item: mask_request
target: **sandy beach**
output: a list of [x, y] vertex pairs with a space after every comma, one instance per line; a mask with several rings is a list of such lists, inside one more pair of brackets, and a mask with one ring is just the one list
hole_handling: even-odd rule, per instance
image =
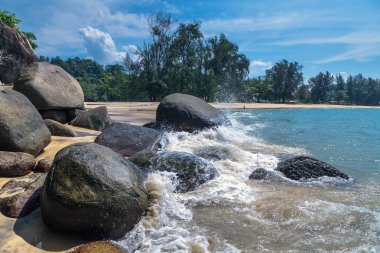
[[[14, 219], [8, 218], [0, 214], [0, 252], [64, 252], [77, 245], [83, 243], [83, 241], [73, 236], [63, 235], [51, 230], [43, 223], [39, 209], [38, 209], [26, 217], [19, 219]], [[104, 105], [107, 106], [112, 119], [119, 122], [124, 122], [136, 125], [141, 125], [155, 120], [155, 113], [158, 103], [144, 103], [87, 103], [86, 108], [93, 108]], [[249, 103], [214, 103], [213, 106], [225, 110], [259, 109], [273, 109], [336, 108], [344, 109], [373, 108], [380, 109], [380, 107], [358, 106], [324, 105], [279, 104]], [[38, 156], [37, 160], [44, 158], [49, 158], [53, 159], [56, 153], [61, 149], [73, 143], [80, 142], [92, 142], [100, 132], [92, 130], [85, 129], [69, 126], [78, 133], [78, 137], [58, 137], [54, 136], [50, 145], [45, 148], [45, 152]], [[0, 187], [8, 181], [13, 178], [0, 178]]]

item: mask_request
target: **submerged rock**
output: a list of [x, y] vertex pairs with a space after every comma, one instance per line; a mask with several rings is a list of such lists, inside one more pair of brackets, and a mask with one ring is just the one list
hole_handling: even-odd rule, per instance
[[36, 109], [26, 97], [20, 93], [13, 90], [5, 90], [0, 92], [0, 150], [6, 151], [25, 152], [35, 156], [41, 152], [51, 141], [51, 136], [49, 131], [44, 123], [42, 118]]
[[47, 173], [50, 169], [53, 162], [53, 160], [51, 159], [42, 159], [38, 161], [36, 166], [33, 168], [33, 172], [38, 173]]
[[148, 208], [148, 196], [144, 187], [141, 172], [138, 167], [117, 153], [106, 147], [93, 143], [78, 143], [69, 146], [58, 152], [44, 184], [41, 199], [42, 213], [44, 221], [53, 228], [80, 234], [84, 237], [95, 238], [110, 238], [115, 239], [120, 238], [131, 230]]
[[8, 182], [4, 185], [0, 191], [0, 209], [1, 213], [8, 217], [15, 218], [19, 218], [27, 215], [36, 209], [40, 206], [40, 197], [42, 186], [44, 182], [46, 175], [42, 174], [34, 174], [21, 178], [15, 179]]
[[168, 128], [179, 131], [186, 131], [191, 132], [224, 124], [229, 122], [229, 121], [223, 112], [216, 108], [210, 105], [202, 99], [190, 95], [175, 93], [164, 98], [158, 106], [156, 114], [156, 121], [157, 125], [164, 128]]
[[178, 183], [176, 186], [176, 191], [181, 192], [186, 192], [194, 190], [194, 189], [219, 175], [219, 173], [213, 165], [204, 159], [190, 153], [182, 152], [159, 152], [155, 153], [151, 151], [144, 151], [134, 155], [130, 159], [132, 162], [140, 166], [145, 173], [156, 171], [164, 171], [176, 173]]
[[48, 119], [43, 120], [51, 133], [51, 135], [56, 136], [72, 137], [76, 137], [77, 136], [75, 132], [67, 126], [64, 125], [56, 121]]
[[303, 156], [299, 156], [279, 163], [276, 170], [281, 172], [288, 178], [295, 180], [308, 179], [313, 178], [317, 178], [325, 176], [332, 177], [339, 177], [348, 180], [350, 176], [348, 176], [334, 167], [328, 164], [316, 159], [309, 157]]
[[12, 177], [23, 176], [31, 172], [35, 165], [35, 157], [32, 155], [26, 153], [18, 152], [10, 152], [0, 151], [0, 177]]
[[71, 252], [72, 253], [127, 253], [129, 252], [118, 245], [113, 243], [109, 241], [94, 241], [96, 242], [92, 242], [81, 245]]
[[74, 126], [90, 129], [101, 131], [111, 124], [111, 120], [109, 116], [108, 111], [106, 106], [101, 106], [96, 108], [85, 111], [81, 110], [77, 110], [75, 111], [76, 115], [76, 118], [70, 123]]
[[285, 180], [280, 176], [275, 173], [276, 172], [266, 170], [262, 168], [259, 168], [255, 170], [250, 174], [249, 179], [254, 180], [258, 180], [275, 181], [280, 181]]
[[147, 149], [151, 149], [159, 140], [160, 132], [155, 130], [144, 127], [131, 125], [122, 123], [114, 123], [103, 130], [103, 132], [95, 138], [95, 143], [108, 147], [124, 156], [129, 156], [133, 155], [138, 152]]
[[29, 65], [23, 69], [14, 84], [14, 90], [21, 92], [29, 99], [38, 110], [49, 110], [56, 109], [60, 110], [64, 109], [83, 108], [84, 104], [84, 95], [81, 87], [77, 80], [60, 67], [46, 62], [36, 62]]

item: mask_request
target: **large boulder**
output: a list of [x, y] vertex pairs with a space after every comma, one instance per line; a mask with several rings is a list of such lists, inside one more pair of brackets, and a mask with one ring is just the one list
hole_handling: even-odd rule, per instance
[[288, 178], [295, 180], [317, 178], [325, 176], [332, 177], [339, 177], [348, 180], [349, 176], [338, 170], [334, 167], [328, 164], [316, 159], [310, 157], [304, 156], [299, 156], [279, 163], [276, 170], [281, 172]]
[[74, 126], [90, 129], [101, 131], [111, 124], [111, 120], [109, 116], [108, 111], [106, 106], [101, 106], [96, 108], [85, 111], [81, 110], [76, 110], [76, 118], [70, 123]]
[[224, 113], [218, 109], [213, 107], [203, 100], [199, 98], [189, 95], [176, 93], [165, 97], [158, 106], [156, 113], [156, 124], [161, 127], [174, 130], [191, 132], [220, 125], [226, 123], [230, 122]]
[[2, 64], [0, 64], [0, 81], [3, 83], [13, 83], [16, 79], [20, 71], [23, 67], [32, 63], [36, 61], [36, 57], [28, 41], [24, 35], [18, 30], [7, 26], [0, 26], [0, 48], [3, 59]]
[[177, 178], [176, 191], [179, 192], [186, 192], [194, 190], [194, 189], [219, 175], [219, 173], [213, 165], [206, 160], [190, 153], [173, 151], [175, 152], [159, 152], [155, 153], [152, 151], [143, 151], [136, 154], [129, 159], [136, 164], [142, 169], [144, 173], [148, 173], [156, 171], [166, 171], [175, 173]]
[[74, 131], [67, 126], [60, 123], [56, 121], [48, 119], [45, 119], [44, 121], [47, 127], [51, 133], [51, 135], [56, 136], [72, 137], [76, 137], [77, 136], [75, 131]]
[[114, 123], [103, 130], [103, 132], [95, 138], [95, 142], [101, 145], [108, 147], [124, 156], [131, 156], [140, 151], [146, 149], [150, 149], [158, 143], [159, 139], [160, 132], [156, 130], [144, 127], [139, 126], [135, 126], [122, 123]]
[[0, 191], [0, 210], [2, 214], [8, 217], [15, 218], [19, 218], [27, 215], [36, 209], [40, 206], [40, 197], [42, 186], [44, 182], [46, 175], [42, 174], [33, 174], [22, 178], [13, 179], [5, 184]]
[[84, 108], [84, 95], [80, 85], [77, 80], [60, 67], [44, 62], [35, 62], [22, 69], [18, 78], [14, 83], [14, 90], [21, 92], [31, 101], [38, 110], [42, 110]]
[[35, 157], [27, 153], [17, 152], [12, 152], [0, 151], [0, 177], [12, 177], [23, 176], [31, 172], [33, 169], [35, 165], [36, 161], [35, 162]]
[[51, 135], [42, 118], [36, 109], [26, 97], [20, 93], [13, 90], [5, 90], [0, 92], [0, 141], [0, 150], [7, 151], [24, 152], [29, 153], [35, 156], [41, 152], [51, 141]]
[[116, 239], [123, 236], [134, 227], [148, 207], [148, 196], [144, 187], [141, 173], [138, 167], [124, 158], [119, 154], [106, 147], [93, 143], [76, 143], [59, 151], [48, 174], [42, 191], [41, 202], [43, 219], [52, 228], [80, 234], [84, 237], [93, 238], [109, 238]]
[[38, 161], [36, 165], [33, 169], [33, 172], [36, 173], [47, 173], [50, 169], [52, 165], [53, 161], [54, 160], [45, 158]]

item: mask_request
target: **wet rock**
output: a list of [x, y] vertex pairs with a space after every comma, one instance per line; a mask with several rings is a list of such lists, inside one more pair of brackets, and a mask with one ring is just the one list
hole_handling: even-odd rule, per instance
[[148, 196], [143, 184], [141, 172], [137, 166], [109, 148], [93, 143], [76, 143], [65, 148], [58, 152], [44, 184], [41, 199], [42, 214], [45, 222], [53, 228], [79, 234], [83, 237], [100, 239], [109, 238], [116, 239], [122, 237], [131, 230], [148, 208]]
[[76, 137], [77, 136], [75, 132], [67, 126], [64, 125], [56, 121], [48, 119], [45, 119], [44, 121], [47, 127], [51, 133], [51, 135], [56, 136], [72, 137]]
[[262, 168], [257, 168], [259, 169], [254, 170], [249, 177], [249, 179], [253, 180], [257, 180], [274, 181], [283, 181], [283, 177], [282, 179], [281, 176], [276, 174], [275, 172], [266, 170]]
[[20, 152], [12, 152], [0, 151], [0, 177], [12, 177], [23, 176], [31, 172], [35, 165], [35, 157], [29, 154]]
[[133, 163], [138, 164], [144, 173], [147, 173], [155, 171], [164, 171], [176, 173], [178, 183], [176, 187], [176, 192], [186, 192], [194, 190], [194, 189], [219, 175], [219, 174], [215, 167], [204, 159], [190, 153], [182, 152], [159, 152], [155, 153], [151, 151], [144, 151], [134, 155], [130, 159]]
[[153, 148], [158, 142], [160, 133], [159, 131], [153, 129], [121, 123], [114, 123], [103, 130], [103, 132], [95, 138], [95, 143], [108, 147], [124, 156], [130, 156], [140, 151]]
[[339, 177], [348, 180], [349, 176], [338, 170], [334, 167], [328, 164], [316, 159], [309, 157], [303, 156], [299, 156], [279, 163], [276, 170], [281, 172], [288, 178], [295, 180], [308, 179], [313, 178], [317, 178], [325, 176], [332, 177]]
[[75, 250], [71, 251], [71, 253], [127, 253], [129, 252], [118, 245], [108, 241], [94, 241], [96, 242], [92, 242], [85, 244], [84, 244], [76, 248]]
[[3, 83], [13, 83], [16, 79], [21, 69], [26, 66], [36, 61], [36, 57], [28, 41], [24, 35], [18, 30], [1, 24], [0, 29], [0, 49], [3, 50], [4, 55], [6, 58], [0, 66], [0, 81]]
[[33, 172], [38, 173], [47, 173], [50, 169], [52, 165], [53, 161], [52, 159], [42, 159], [38, 161], [36, 166], [33, 168]]
[[154, 129], [158, 130], [159, 128], [156, 124], [156, 122], [151, 122], [144, 124], [143, 127]]
[[109, 116], [108, 111], [106, 106], [101, 106], [96, 108], [85, 111], [81, 110], [76, 110], [76, 118], [70, 123], [74, 126], [90, 129], [101, 131], [111, 124], [111, 120]]
[[84, 94], [77, 80], [60, 67], [46, 62], [35, 62], [22, 69], [18, 78], [14, 83], [14, 90], [21, 92], [29, 99], [38, 110], [50, 110], [55, 109], [59, 110], [77, 108], [83, 108], [84, 102]]
[[0, 150], [7, 151], [24, 152], [36, 155], [40, 153], [51, 141], [51, 136], [49, 131], [44, 123], [42, 118], [36, 109], [26, 97], [20, 93], [13, 90], [5, 90], [0, 92]]
[[46, 175], [42, 174], [34, 174], [21, 178], [14, 179], [8, 182], [4, 185], [0, 191], [0, 210], [2, 214], [8, 217], [14, 218], [18, 218], [23, 217], [27, 215], [36, 209], [40, 206], [40, 197], [42, 186], [44, 182]]
[[193, 96], [178, 93], [174, 93], [164, 98], [158, 106], [156, 114], [156, 124], [161, 127], [179, 131], [186, 131], [191, 132], [224, 124], [229, 123], [229, 121], [223, 112], [213, 107], [203, 100]]
[[65, 110], [47, 110], [45, 111], [40, 111], [40, 113], [43, 119], [50, 119], [59, 122], [63, 124], [67, 123], [70, 121], [67, 113]]

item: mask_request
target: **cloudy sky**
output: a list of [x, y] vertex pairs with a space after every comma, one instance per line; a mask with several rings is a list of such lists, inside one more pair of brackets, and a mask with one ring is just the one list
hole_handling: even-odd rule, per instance
[[37, 54], [51, 57], [59, 56], [63, 58], [74, 57], [92, 58], [103, 64], [118, 62], [127, 52], [131, 52], [149, 38], [148, 25], [147, 21], [150, 16], [160, 11], [172, 14], [180, 22], [190, 22], [196, 20], [202, 21], [202, 31], [207, 38], [224, 32], [231, 41], [238, 44], [241, 50], [251, 61], [251, 76], [261, 75], [276, 62], [282, 59], [300, 62], [304, 67], [304, 75], [308, 78], [322, 71], [328, 70], [333, 73], [363, 74], [367, 76], [380, 77], [380, 0], [290, 0], [286, 1], [274, 0], [196, 1], [179, 0], [175, 1], [137, 0], [1, 0], [0, 8], [14, 13], [23, 20], [21, 26], [23, 30], [34, 32], [37, 37], [38, 50]]

